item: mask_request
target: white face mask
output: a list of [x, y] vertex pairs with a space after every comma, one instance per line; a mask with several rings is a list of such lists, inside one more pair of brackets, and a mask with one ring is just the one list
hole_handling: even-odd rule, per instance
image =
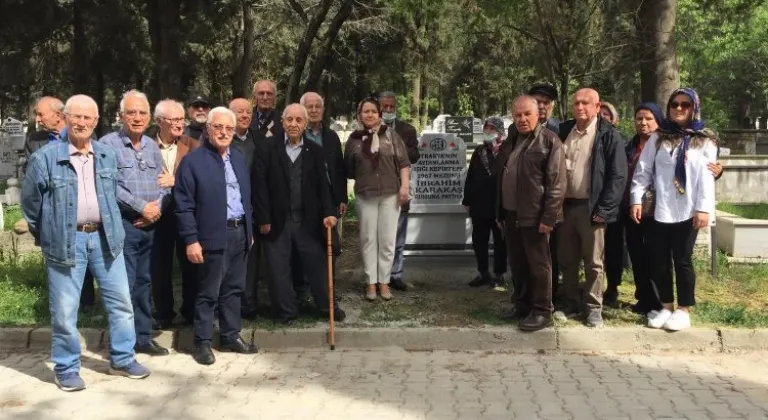
[[484, 142], [489, 144], [494, 142], [497, 138], [497, 134], [490, 134], [486, 133], [485, 135], [484, 133]]
[[396, 119], [396, 114], [394, 113], [385, 112], [383, 113], [382, 114], [382, 118], [384, 122], [388, 124], [392, 122]]

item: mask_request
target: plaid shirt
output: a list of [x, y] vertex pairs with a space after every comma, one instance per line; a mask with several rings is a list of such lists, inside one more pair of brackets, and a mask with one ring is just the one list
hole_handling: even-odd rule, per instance
[[117, 199], [123, 213], [134, 213], [143, 214], [144, 206], [149, 202], [158, 201], [162, 213], [167, 209], [171, 200], [170, 189], [158, 187], [158, 176], [162, 173], [163, 163], [161, 152], [157, 144], [150, 138], [143, 135], [141, 139], [141, 151], [136, 151], [133, 147], [131, 141], [127, 134], [122, 130], [105, 135], [99, 141], [103, 144], [110, 146], [115, 150], [117, 158], [118, 179], [117, 186]]

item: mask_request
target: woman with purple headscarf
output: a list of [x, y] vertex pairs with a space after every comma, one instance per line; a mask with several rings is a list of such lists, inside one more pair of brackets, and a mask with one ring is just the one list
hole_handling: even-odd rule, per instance
[[[717, 135], [701, 121], [699, 96], [692, 88], [675, 89], [668, 102], [666, 117], [657, 133], [651, 135], [640, 156], [634, 173], [630, 197], [632, 219], [637, 223], [641, 223], [643, 216], [643, 199], [650, 186], [654, 188], [655, 206], [653, 212], [654, 222], [651, 235], [652, 284], [656, 287], [663, 309], [648, 312], [648, 327], [677, 331], [691, 327], [689, 309], [695, 305], [695, 274], [692, 262], [692, 256], [698, 230], [708, 227], [715, 210], [715, 178], [708, 165], [716, 162], [718, 147]], [[674, 264], [678, 306], [674, 308], [674, 288], [670, 255]]]

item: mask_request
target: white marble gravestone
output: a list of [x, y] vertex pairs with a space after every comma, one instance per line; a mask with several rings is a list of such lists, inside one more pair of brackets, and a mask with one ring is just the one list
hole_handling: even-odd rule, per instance
[[411, 167], [411, 185], [413, 197], [410, 208], [408, 229], [406, 239], [406, 255], [427, 254], [437, 251], [460, 251], [464, 253], [471, 241], [471, 222], [461, 202], [463, 197], [463, 187], [466, 174], [466, 143], [455, 134], [445, 133], [423, 133], [419, 141], [420, 160]]

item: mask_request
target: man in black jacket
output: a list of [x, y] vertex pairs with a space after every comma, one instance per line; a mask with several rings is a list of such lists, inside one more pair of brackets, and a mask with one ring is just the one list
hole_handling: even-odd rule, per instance
[[190, 124], [185, 127], [183, 134], [197, 140], [202, 141], [205, 132], [208, 113], [211, 108], [211, 104], [209, 100], [203, 96], [198, 95], [188, 102], [187, 109], [187, 115], [190, 120]]
[[270, 80], [259, 80], [254, 85], [252, 94], [255, 104], [252, 115], [251, 129], [260, 132], [265, 138], [276, 137], [282, 137], [281, 114], [275, 109], [276, 97], [276, 86], [274, 82]]
[[[284, 137], [269, 139], [261, 144], [256, 153], [253, 175], [254, 213], [259, 233], [265, 237], [265, 250], [269, 263], [270, 272], [269, 281], [270, 295], [276, 323], [287, 324], [296, 319], [298, 313], [293, 288], [291, 261], [293, 256], [298, 253], [318, 309], [321, 314], [328, 314], [328, 295], [326, 287], [326, 277], [327, 269], [325, 259], [326, 228], [335, 226], [337, 220], [324, 158], [325, 152], [321, 146], [303, 138], [308, 119], [307, 109], [299, 104], [291, 104], [283, 112]], [[340, 308], [336, 307], [334, 313], [336, 320], [343, 321], [346, 315]]]
[[[559, 138], [564, 139], [564, 149], [566, 160], [567, 183], [564, 207], [564, 221], [558, 230], [558, 259], [563, 275], [563, 285], [567, 306], [563, 312], [565, 316], [577, 316], [586, 308], [586, 326], [599, 327], [603, 325], [602, 315], [604, 237], [606, 224], [617, 220], [619, 205], [622, 199], [627, 175], [627, 165], [623, 142], [617, 129], [599, 117], [600, 102], [598, 93], [592, 89], [579, 89], [574, 95], [573, 104], [574, 120], [563, 122], [560, 126]], [[583, 260], [586, 282], [583, 288], [579, 288], [579, 264]]]
[[[391, 92], [383, 92], [379, 94], [379, 101], [381, 105], [382, 120], [400, 136], [406, 148], [411, 165], [415, 164], [419, 160], [418, 141], [417, 134], [415, 128], [407, 122], [401, 120], [396, 117], [396, 95]], [[408, 216], [410, 208], [410, 200], [400, 208], [401, 209], [398, 221], [395, 252], [390, 282], [390, 287], [396, 290], [403, 291], [407, 290], [407, 284], [403, 281], [404, 261], [404, 257], [403, 253], [407, 234]]]

